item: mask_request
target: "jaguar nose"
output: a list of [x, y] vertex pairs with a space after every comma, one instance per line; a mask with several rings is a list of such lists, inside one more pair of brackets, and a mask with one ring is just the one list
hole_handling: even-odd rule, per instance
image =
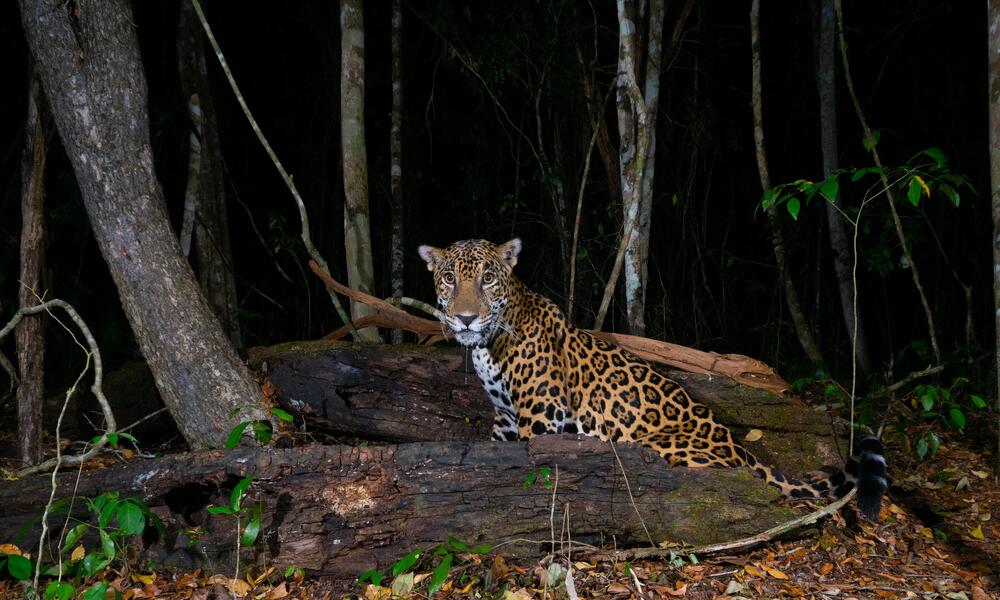
[[456, 316], [468, 329], [471, 325], [475, 320], [479, 316], [474, 314], [470, 315], [464, 314], [460, 314]]

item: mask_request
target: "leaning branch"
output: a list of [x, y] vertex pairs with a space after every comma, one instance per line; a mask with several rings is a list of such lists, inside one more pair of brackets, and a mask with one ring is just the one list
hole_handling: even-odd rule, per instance
[[[780, 393], [790, 388], [788, 383], [774, 372], [771, 367], [758, 360], [738, 354], [722, 354], [707, 352], [644, 337], [588, 330], [591, 334], [617, 345], [641, 358], [693, 373], [727, 376], [739, 383], [752, 387]], [[397, 299], [383, 300], [353, 289], [336, 281], [315, 262], [310, 262], [310, 268], [330, 288], [358, 302], [369, 304], [377, 310], [377, 314], [363, 317], [354, 324], [359, 327], [373, 326], [402, 329], [416, 334], [421, 343], [431, 344], [452, 338], [450, 330], [442, 325], [445, 318], [441, 312], [425, 302], [406, 297]], [[410, 306], [435, 317], [436, 321], [420, 318], [406, 312], [394, 304]], [[339, 339], [349, 334], [345, 327], [326, 335], [323, 339]]]

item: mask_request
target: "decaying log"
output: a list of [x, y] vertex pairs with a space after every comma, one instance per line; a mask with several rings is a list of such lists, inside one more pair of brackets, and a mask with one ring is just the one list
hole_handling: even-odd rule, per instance
[[[751, 535], [790, 518], [792, 511], [771, 503], [777, 493], [744, 470], [671, 468], [654, 454], [634, 445], [617, 446], [620, 468], [610, 446], [591, 437], [545, 436], [526, 442], [434, 442], [381, 447], [314, 446], [286, 449], [247, 448], [192, 452], [81, 473], [77, 498], [112, 490], [141, 497], [164, 522], [166, 534], [145, 549], [140, 564], [150, 560], [159, 568], [174, 566], [186, 570], [199, 566], [207, 573], [232, 573], [236, 535], [234, 517], [207, 514], [206, 505], [227, 505], [231, 488], [245, 475], [255, 478], [246, 502], [265, 501], [259, 542], [241, 552], [241, 565], [293, 565], [345, 584], [370, 567], [385, 568], [410, 550], [438, 545], [451, 535], [470, 543], [502, 544], [503, 555], [536, 556], [545, 549], [538, 545], [551, 539], [550, 512], [555, 493], [555, 540], [560, 538], [559, 524], [568, 507], [571, 538], [578, 544], [650, 544], [636, 513], [640, 514], [653, 540], [706, 544]], [[49, 476], [33, 476], [0, 483], [0, 531], [16, 532], [27, 526], [26, 537], [14, 541], [30, 552], [37, 542], [37, 520], [50, 486]], [[77, 473], [59, 473], [57, 499], [72, 495]], [[530, 486], [523, 485], [526, 475], [548, 466], [553, 485], [547, 488], [539, 478]], [[51, 517], [52, 536], [57, 536], [66, 517], [62, 513]], [[84, 518], [85, 502], [74, 502], [76, 516]], [[191, 545], [186, 535], [197, 527], [198, 541]], [[633, 504], [622, 477], [623, 470], [628, 476]]]
[[[727, 376], [747, 386], [779, 392], [788, 390], [790, 385], [769, 366], [759, 360], [737, 354], [721, 354], [699, 350], [644, 337], [587, 330], [596, 335], [612, 342], [642, 358], [674, 368], [696, 373]], [[356, 301], [365, 303], [376, 309], [376, 314], [364, 317], [355, 323], [355, 327], [372, 326], [405, 330], [415, 334], [422, 343], [432, 343], [451, 338], [451, 334], [440, 322], [416, 317], [385, 301], [348, 287], [336, 281], [314, 262], [310, 262], [310, 269], [332, 289]], [[327, 335], [323, 339], [332, 340], [341, 339], [350, 333], [350, 326], [345, 326]]]
[[[338, 341], [316, 341], [250, 349], [250, 366], [265, 373], [277, 391], [277, 398], [286, 408], [303, 415], [314, 425], [334, 433], [390, 441], [488, 440], [492, 421], [492, 408], [462, 348], [409, 345], [356, 344]], [[764, 432], [760, 440], [746, 444], [759, 458], [799, 475], [827, 464], [841, 464], [839, 439], [833, 433], [828, 417], [772, 392], [742, 385], [727, 377], [704, 375], [664, 369], [664, 374], [682, 383], [696, 399], [706, 404], [742, 439], [751, 428]]]

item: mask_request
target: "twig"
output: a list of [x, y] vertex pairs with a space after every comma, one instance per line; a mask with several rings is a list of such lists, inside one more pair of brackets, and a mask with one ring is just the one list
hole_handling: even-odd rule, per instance
[[[329, 272], [329, 267], [311, 240], [308, 217], [304, 203], [293, 181], [292, 176], [288, 174], [267, 140], [251, 112], [238, 86], [219, 45], [206, 19], [199, 0], [190, 0], [235, 96], [258, 139], [278, 171], [293, 197], [298, 209], [302, 229], [300, 236], [307, 251], [312, 259]], [[357, 331], [353, 326], [350, 318], [334, 292], [328, 288], [328, 292], [335, 308], [342, 321], [351, 327], [355, 340], [359, 339]]]
[[[99, 348], [89, 328], [73, 307], [68, 303], [59, 299], [53, 299], [31, 307], [24, 307], [18, 310], [4, 328], [0, 332], [0, 340], [4, 339], [25, 316], [46, 312], [70, 332], [74, 340], [84, 351], [87, 357], [87, 364], [77, 381], [67, 392], [67, 400], [75, 393], [77, 384], [89, 368], [93, 359], [94, 382], [90, 388], [98, 402], [105, 419], [105, 432], [91, 448], [82, 454], [65, 457], [60, 454], [57, 433], [56, 450], [56, 457], [24, 468], [16, 472], [17, 478], [63, 465], [77, 465], [95, 456], [107, 442], [107, 435], [115, 431], [116, 423], [109, 403], [104, 395], [102, 387], [103, 367]], [[62, 308], [74, 322], [84, 336], [87, 346], [83, 345], [62, 321], [52, 315], [51, 308]], [[61, 414], [56, 427], [61, 423]]]
[[906, 259], [925, 314], [931, 344], [937, 362], [941, 363], [941, 354], [937, 338], [932, 311], [921, 283], [916, 264], [913, 259], [895, 204], [895, 199], [890, 187], [886, 174], [877, 149], [876, 141], [866, 120], [860, 103], [855, 92], [848, 59], [844, 31], [844, 24], [842, 0], [835, 0], [835, 10], [837, 18], [837, 28], [845, 81], [857, 116], [864, 131], [865, 139], [869, 146], [869, 150], [878, 169], [883, 186], [886, 190], [888, 203], [897, 236]]
[[834, 513], [850, 501], [856, 495], [856, 488], [852, 488], [845, 496], [825, 507], [778, 525], [758, 534], [732, 541], [695, 547], [667, 548], [640, 548], [624, 550], [616, 550], [611, 553], [601, 552], [592, 553], [589, 558], [600, 560], [623, 560], [669, 556], [671, 552], [677, 553], [682, 552], [699, 556], [735, 551], [742, 551], [774, 539], [782, 535], [803, 527], [816, 523], [819, 519]]
[[939, 373], [944, 370], [944, 365], [936, 365], [917, 371], [913, 371], [900, 380], [890, 385], [883, 389], [868, 394], [868, 397], [873, 398], [888, 396], [913, 381], [920, 378]]
[[591, 162], [591, 157], [599, 131], [599, 127], [596, 122], [592, 124], [593, 132], [587, 149], [583, 172], [579, 186], [570, 257], [570, 275], [567, 305], [567, 315], [572, 319], [575, 286], [576, 266], [576, 259], [583, 200]]
[[628, 494], [630, 502], [635, 512], [644, 531], [651, 546], [655, 548], [656, 544], [653, 540], [646, 526], [643, 518], [635, 502], [630, 486], [627, 474], [617, 452], [614, 441], [609, 440], [609, 444], [612, 450], [622, 474]]

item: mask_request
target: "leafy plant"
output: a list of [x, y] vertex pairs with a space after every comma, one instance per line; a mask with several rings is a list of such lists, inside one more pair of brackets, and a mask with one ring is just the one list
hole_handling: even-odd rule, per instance
[[[266, 444], [270, 442], [273, 437], [273, 427], [270, 421], [262, 419], [260, 420], [246, 420], [242, 421], [232, 428], [228, 434], [225, 446], [228, 450], [237, 447], [241, 438], [248, 427], [250, 428], [255, 438], [262, 444]], [[290, 422], [294, 422], [294, 417], [289, 413], [283, 409], [272, 407], [268, 411], [281, 421]], [[235, 413], [243, 407], [239, 407], [232, 412], [229, 416], [235, 416]]]
[[[987, 406], [986, 402], [980, 395], [959, 393], [968, 382], [968, 378], [960, 377], [954, 380], [951, 386], [946, 388], [930, 384], [919, 385], [914, 388], [912, 402], [915, 408], [921, 409], [920, 417], [936, 423], [940, 422], [959, 434], [964, 434], [967, 421], [967, 412], [974, 410], [984, 410]], [[922, 458], [935, 453], [940, 445], [940, 440], [935, 433], [931, 432], [921, 437], [917, 442], [916, 447], [917, 454]]]
[[[455, 561], [462, 554], [485, 554], [491, 550], [492, 546], [488, 544], [472, 546], [452, 536], [448, 536], [446, 543], [434, 547], [426, 551], [420, 548], [412, 550], [397, 561], [390, 569], [390, 574], [393, 579], [392, 590], [395, 595], [405, 596], [412, 590], [414, 579], [413, 567], [424, 565], [429, 566], [436, 558], [437, 562], [428, 581], [428, 596], [431, 596], [444, 585]], [[369, 582], [379, 587], [385, 579], [385, 574], [377, 569], [371, 568], [358, 577], [358, 583]]]
[[254, 545], [259, 535], [261, 523], [261, 514], [265, 503], [261, 501], [254, 502], [251, 506], [244, 506], [243, 502], [253, 481], [252, 477], [248, 476], [239, 481], [231, 492], [229, 504], [224, 506], [215, 505], [207, 507], [206, 511], [212, 514], [233, 515], [237, 520], [238, 534], [242, 544], [247, 546]]
[[533, 469], [527, 473], [522, 481], [523, 488], [528, 490], [538, 479], [545, 488], [550, 489], [553, 487], [554, 483], [551, 477], [551, 472], [549, 468], [544, 466], [537, 469]]

